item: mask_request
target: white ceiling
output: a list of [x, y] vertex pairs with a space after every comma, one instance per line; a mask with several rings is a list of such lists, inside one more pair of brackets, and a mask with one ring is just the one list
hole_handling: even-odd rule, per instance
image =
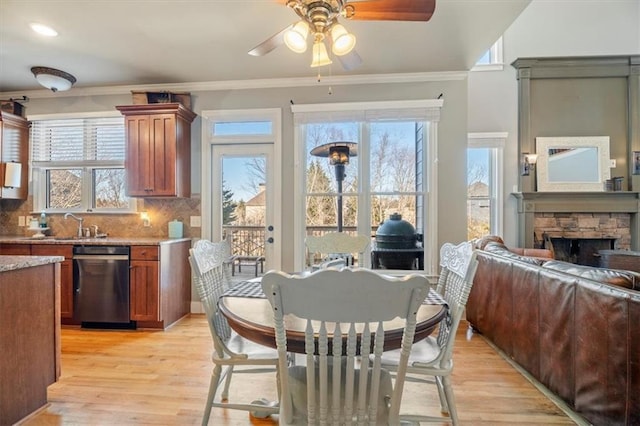
[[[262, 58], [246, 54], [251, 49], [297, 19], [295, 13], [274, 0], [0, 0], [0, 92], [15, 92], [41, 89], [30, 72], [31, 66], [48, 66], [69, 72], [77, 78], [76, 87], [120, 86], [278, 78], [314, 77], [316, 72], [310, 68], [311, 53], [295, 54], [283, 45]], [[436, 0], [436, 9], [430, 22], [403, 22], [341, 21], [357, 38], [356, 50], [364, 61], [360, 67], [350, 72], [343, 71], [338, 61], [321, 71], [325, 75], [352, 75], [454, 71], [468, 70], [516, 18], [531, 0]], [[46, 24], [58, 30], [59, 37], [45, 38], [34, 33], [28, 25], [33, 22]]]

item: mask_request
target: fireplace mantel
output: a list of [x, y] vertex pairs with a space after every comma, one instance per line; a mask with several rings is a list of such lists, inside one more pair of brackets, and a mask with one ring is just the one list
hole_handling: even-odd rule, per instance
[[518, 200], [518, 242], [521, 247], [534, 247], [534, 214], [539, 213], [630, 213], [631, 250], [638, 250], [640, 246], [640, 221], [639, 217], [640, 207], [640, 192], [628, 191], [608, 191], [604, 192], [525, 192], [511, 193]]

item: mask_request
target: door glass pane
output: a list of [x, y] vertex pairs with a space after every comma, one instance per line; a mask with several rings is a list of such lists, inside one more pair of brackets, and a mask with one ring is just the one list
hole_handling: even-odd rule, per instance
[[123, 208], [127, 208], [129, 203], [125, 193], [125, 170], [121, 168], [115, 169], [94, 169], [93, 174], [94, 198], [93, 207], [98, 208], [116, 209]]
[[468, 169], [468, 200], [467, 204], [468, 230], [468, 239], [478, 238], [490, 234], [491, 212], [490, 183], [489, 177], [490, 161], [490, 148], [470, 148], [467, 155]]
[[70, 209], [80, 207], [82, 191], [81, 192], [82, 173], [82, 169], [51, 169], [46, 171], [47, 203], [47, 208], [58, 209]]
[[238, 256], [259, 257], [265, 257], [266, 193], [266, 158], [262, 156], [222, 156], [222, 175], [223, 179], [222, 196], [223, 237], [230, 241], [233, 254]]

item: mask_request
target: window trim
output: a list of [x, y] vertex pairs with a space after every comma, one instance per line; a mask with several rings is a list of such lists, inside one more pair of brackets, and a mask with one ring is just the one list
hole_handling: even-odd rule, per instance
[[[136, 198], [129, 197], [128, 207], [121, 209], [92, 209], [87, 188], [92, 185], [92, 175], [89, 171], [106, 168], [117, 168], [121, 167], [127, 172], [124, 162], [109, 160], [92, 161], [91, 166], [83, 165], [73, 162], [59, 162], [54, 166], [43, 166], [34, 161], [31, 155], [29, 161], [32, 185], [33, 211], [50, 213], [79, 212], [85, 214], [136, 214]], [[46, 207], [47, 194], [46, 181], [46, 174], [48, 170], [60, 170], [70, 168], [83, 169], [82, 183], [81, 204], [80, 208], [72, 209], [54, 209]], [[29, 122], [52, 120], [78, 120], [96, 118], [111, 118], [123, 116], [117, 111], [94, 112], [43, 114], [29, 116]], [[32, 142], [30, 137], [29, 146], [29, 153], [32, 149]]]
[[[504, 149], [508, 136], [508, 132], [486, 132], [484, 133], [468, 133], [468, 137], [467, 148], [490, 148], [489, 183], [491, 206], [495, 206], [490, 213], [490, 233], [497, 235], [503, 235], [504, 223], [504, 210], [503, 206], [504, 198]], [[468, 193], [465, 199], [469, 200]]]
[[[365, 116], [368, 112], [374, 114], [378, 111], [384, 115], [385, 111], [414, 109], [426, 111], [422, 119], [415, 119], [426, 126], [424, 137], [426, 142], [423, 151], [423, 163], [427, 169], [424, 175], [424, 209], [423, 214], [425, 218], [424, 228], [431, 231], [425, 233], [424, 245], [425, 249], [425, 273], [437, 276], [439, 250], [438, 246], [437, 185], [438, 164], [437, 160], [438, 130], [441, 109], [444, 103], [443, 99], [425, 99], [423, 100], [385, 101], [291, 105], [291, 110], [294, 116], [294, 241], [294, 267], [299, 269], [305, 265], [304, 242], [306, 226], [305, 201], [306, 192], [305, 181], [305, 153], [304, 124], [300, 117], [301, 113], [322, 114], [336, 118], [341, 115]], [[369, 203], [363, 204], [365, 186], [370, 176], [364, 176], [360, 168], [361, 184], [358, 195], [359, 205], [365, 205], [367, 209], [358, 209], [359, 232], [362, 224], [370, 220]], [[366, 147], [360, 147], [359, 151], [364, 157]], [[363, 132], [368, 132], [368, 126], [364, 125]], [[359, 162], [359, 168], [364, 166]]]

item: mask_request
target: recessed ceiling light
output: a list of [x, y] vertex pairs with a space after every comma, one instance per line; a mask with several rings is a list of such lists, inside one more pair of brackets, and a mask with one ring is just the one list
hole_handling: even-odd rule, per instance
[[58, 35], [57, 31], [56, 31], [52, 28], [42, 24], [36, 23], [31, 23], [30, 25], [32, 29], [32, 30], [41, 35], [49, 37], [54, 37]]

